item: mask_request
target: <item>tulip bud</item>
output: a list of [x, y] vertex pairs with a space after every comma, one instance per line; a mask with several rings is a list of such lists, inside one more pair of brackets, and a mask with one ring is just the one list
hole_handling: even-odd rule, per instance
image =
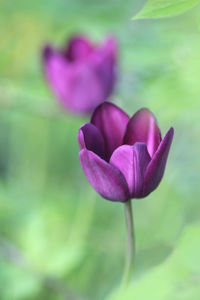
[[83, 170], [88, 180], [95, 190], [103, 197], [109, 200], [124, 202], [133, 198], [141, 198], [145, 197], [155, 189], [157, 188], [163, 176], [173, 136], [174, 131], [171, 127], [162, 140], [161, 133], [155, 118], [151, 111], [145, 108], [138, 111], [131, 118], [118, 107], [111, 103], [105, 102], [97, 107], [92, 116], [91, 122], [84, 125], [80, 128], [78, 135], [78, 140], [80, 148], [79, 158]]

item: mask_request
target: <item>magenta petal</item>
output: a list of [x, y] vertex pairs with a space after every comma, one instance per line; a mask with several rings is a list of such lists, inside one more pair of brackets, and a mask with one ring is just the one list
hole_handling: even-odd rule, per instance
[[64, 57], [60, 52], [55, 50], [50, 46], [46, 46], [43, 51], [44, 71], [49, 84], [51, 87], [54, 93], [59, 99], [62, 105], [65, 107], [68, 105], [68, 93], [67, 84], [69, 76], [69, 65]]
[[103, 46], [103, 51], [107, 53], [108, 55], [113, 56], [111, 57], [115, 60], [117, 57], [117, 42], [115, 38], [113, 37], [111, 37], [106, 40], [104, 45]]
[[85, 149], [82, 149], [79, 154], [80, 162], [83, 170], [88, 180], [94, 189], [103, 197], [109, 200], [122, 202], [127, 201], [130, 197], [127, 184], [124, 177], [119, 170], [99, 157], [95, 153]]
[[155, 152], [157, 149], [161, 141], [161, 134], [155, 118], [151, 111], [145, 108], [143, 108], [136, 112], [130, 120], [127, 126], [127, 128], [124, 139], [124, 144], [134, 145], [134, 143], [139, 142], [141, 142], [146, 143], [148, 151], [151, 157], [152, 157]]
[[119, 169], [124, 176], [128, 185], [130, 193], [132, 198], [139, 198], [143, 197], [143, 187], [145, 170], [151, 159], [147, 150], [146, 144], [142, 143], [137, 143], [133, 146], [123, 145], [116, 149], [112, 155], [110, 161], [110, 163]]
[[68, 104], [70, 108], [74, 111], [85, 112], [85, 113], [90, 112], [100, 104], [104, 99], [104, 89], [97, 75], [93, 66], [89, 63], [82, 62], [75, 64], [71, 64], [70, 76], [67, 82], [68, 98]]
[[117, 68], [117, 47], [116, 42], [114, 38], [110, 38], [105, 41], [105, 42], [103, 46], [96, 49], [93, 53], [90, 58], [92, 63], [96, 70], [96, 74], [98, 75], [99, 79], [102, 84], [104, 91], [104, 100], [106, 100], [108, 96], [109, 96], [113, 89], [116, 78]]
[[78, 134], [78, 141], [80, 149], [81, 150], [85, 148], [92, 151], [102, 158], [104, 159], [105, 155], [104, 148], [104, 141], [100, 131], [99, 130], [99, 129], [92, 124], [91, 123], [87, 123], [80, 128]]
[[104, 46], [104, 50], [105, 54], [104, 56], [104, 60], [101, 66], [101, 79], [103, 80], [105, 88], [106, 96], [109, 96], [113, 89], [115, 81], [116, 81], [117, 73], [117, 47], [116, 40], [113, 38], [111, 38], [107, 40]]
[[68, 47], [64, 54], [69, 61], [73, 61], [81, 59], [85, 59], [90, 53], [93, 49], [93, 47], [87, 39], [83, 37], [79, 36], [74, 36], [69, 42]]
[[119, 108], [113, 104], [112, 103], [104, 102], [104, 103], [98, 106], [94, 112], [91, 119], [91, 123], [95, 125], [101, 132], [104, 139], [106, 156], [106, 157], [108, 161], [113, 151], [122, 144], [125, 131], [127, 124], [129, 120], [129, 116]]
[[159, 184], [163, 176], [168, 156], [174, 133], [174, 129], [172, 128], [171, 127], [160, 144], [152, 159], [147, 168], [145, 176], [144, 191], [144, 195], [146, 196], [147, 195], [155, 189]]

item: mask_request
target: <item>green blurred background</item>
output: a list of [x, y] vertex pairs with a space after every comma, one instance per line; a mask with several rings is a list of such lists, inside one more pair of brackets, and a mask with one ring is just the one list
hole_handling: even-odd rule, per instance
[[[131, 17], [141, 8], [144, 1], [122, 0], [93, 1], [93, 0], [5, 1], [0, 0], [0, 300], [46, 299], [137, 300], [149, 299], [160, 300], [200, 300], [200, 294], [200, 132], [200, 7], [195, 8], [178, 17], [156, 20], [131, 21]], [[123, 204], [110, 202], [100, 198], [91, 188], [85, 178], [79, 165], [76, 135], [79, 127], [89, 118], [71, 116], [60, 109], [50, 92], [44, 80], [41, 62], [41, 49], [44, 43], [49, 42], [59, 46], [64, 44], [73, 33], [84, 33], [96, 42], [101, 42], [106, 34], [113, 34], [117, 37], [120, 50], [120, 72], [113, 100], [131, 115], [138, 109], [144, 106], [149, 108], [155, 113], [164, 134], [171, 125], [175, 127], [175, 136], [164, 178], [158, 189], [147, 198], [133, 201], [135, 223], [137, 252], [135, 269], [131, 284], [126, 292], [119, 291], [120, 283], [123, 269], [126, 238]]]

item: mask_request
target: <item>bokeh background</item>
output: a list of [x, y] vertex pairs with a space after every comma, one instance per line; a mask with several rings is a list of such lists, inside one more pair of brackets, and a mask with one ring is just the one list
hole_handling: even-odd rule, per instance
[[[144, 1], [122, 0], [93, 1], [93, 0], [5, 1], [0, 0], [0, 300], [49, 299], [136, 300], [150, 299], [159, 300], [200, 300], [200, 106], [200, 6], [195, 8], [179, 16], [167, 19], [131, 21], [131, 17], [142, 7]], [[47, 41], [59, 46], [64, 44], [73, 33], [83, 33], [98, 43], [108, 34], [114, 34], [118, 40], [119, 50], [120, 70], [113, 100], [131, 115], [138, 109], [144, 106], [149, 108], [155, 113], [164, 134], [171, 125], [175, 127], [175, 135], [164, 178], [158, 189], [148, 197], [142, 200], [133, 200], [136, 235], [137, 256], [132, 282], [127, 291], [122, 293], [119, 289], [123, 269], [126, 238], [123, 204], [110, 202], [100, 198], [91, 188], [85, 178], [79, 165], [76, 135], [79, 127], [88, 120], [88, 117], [74, 117], [61, 110], [48, 88], [44, 79], [41, 61], [41, 49]]]

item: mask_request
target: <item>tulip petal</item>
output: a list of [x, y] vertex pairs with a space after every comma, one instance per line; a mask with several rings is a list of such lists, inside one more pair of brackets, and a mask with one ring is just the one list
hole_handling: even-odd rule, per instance
[[82, 149], [79, 154], [80, 162], [83, 170], [88, 180], [95, 190], [103, 197], [109, 200], [114, 201], [124, 202], [130, 199], [128, 188], [126, 181], [124, 177], [119, 170], [99, 157], [95, 153], [85, 149]]
[[80, 149], [81, 150], [85, 148], [92, 151], [102, 158], [104, 159], [105, 154], [104, 149], [104, 141], [101, 133], [97, 127], [90, 123], [87, 123], [80, 128], [78, 134], [78, 141]]
[[66, 82], [68, 94], [68, 104], [71, 110], [75, 111], [84, 112], [86, 113], [91, 111], [104, 101], [104, 89], [96, 73], [94, 67], [90, 63], [86, 62], [80, 62], [82, 63], [71, 64], [70, 76], [69, 77], [68, 82]]
[[134, 145], [135, 144], [133, 143], [140, 142], [146, 143], [148, 151], [151, 157], [152, 157], [155, 152], [157, 149], [161, 141], [161, 134], [155, 118], [151, 111], [145, 108], [143, 108], [135, 113], [128, 123], [127, 128], [124, 139], [124, 144]]
[[108, 161], [113, 151], [118, 147], [122, 145], [124, 133], [125, 132], [126, 126], [129, 120], [129, 116], [123, 111], [112, 103], [104, 102], [104, 103], [98, 106], [95, 110], [93, 114], [91, 119], [91, 123], [95, 125], [101, 132], [104, 139], [105, 144], [105, 148], [106, 158]]
[[65, 58], [63, 54], [49, 46], [46, 46], [43, 52], [43, 56], [45, 69], [45, 73], [48, 81], [55, 95], [60, 101], [62, 106], [67, 109], [77, 113], [86, 113], [90, 112], [101, 103], [105, 100], [105, 93], [104, 88], [101, 81], [96, 73], [96, 69], [91, 63], [82, 61], [78, 63], [78, 62], [71, 63]]
[[45, 74], [48, 81], [53, 91], [56, 96], [60, 100], [62, 105], [65, 107], [67, 106], [68, 93], [67, 84], [70, 72], [69, 71], [69, 65], [64, 57], [60, 52], [55, 50], [50, 46], [46, 46], [43, 51], [43, 57]]
[[64, 53], [64, 54], [68, 60], [72, 62], [77, 60], [84, 59], [90, 54], [93, 49], [93, 47], [87, 39], [79, 36], [72, 37], [71, 40], [70, 40], [67, 48]]
[[105, 42], [102, 48], [102, 51], [112, 56], [114, 60], [115, 59], [117, 58], [117, 43], [115, 38], [113, 37], [109, 37]]
[[159, 184], [163, 176], [168, 156], [174, 133], [174, 129], [172, 128], [171, 127], [160, 144], [157, 150], [154, 154], [153, 157], [146, 170], [145, 176], [144, 189], [144, 195], [146, 196], [156, 188]]
[[147, 150], [146, 144], [142, 143], [137, 143], [133, 145], [135, 146], [123, 145], [116, 149], [112, 155], [110, 161], [110, 163], [119, 169], [124, 176], [128, 185], [130, 194], [132, 198], [139, 198], [143, 197], [143, 187], [145, 170], [151, 159]]
[[105, 101], [112, 91], [113, 89], [116, 78], [117, 68], [117, 49], [116, 40], [113, 38], [108, 38], [105, 42], [103, 46], [95, 49], [90, 57], [90, 62], [94, 65], [96, 72], [96, 73], [99, 78], [100, 82], [102, 82], [102, 84], [104, 91], [105, 95], [104, 96], [104, 101]]

